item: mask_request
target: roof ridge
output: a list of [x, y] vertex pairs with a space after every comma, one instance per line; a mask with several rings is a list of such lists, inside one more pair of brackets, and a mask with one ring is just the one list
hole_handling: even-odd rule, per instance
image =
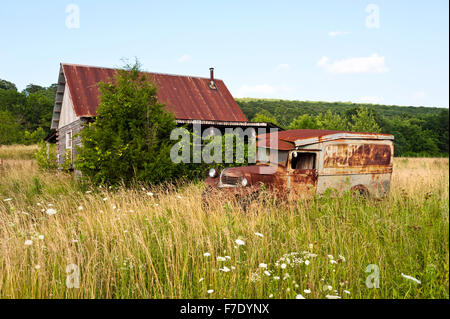
[[[175, 74], [159, 72], [156, 72], [142, 71], [143, 73], [161, 75], [171, 76], [182, 77], [194, 78], [210, 80], [210, 78], [209, 77], [195, 76], [187, 75]], [[95, 68], [102, 69], [119, 70], [123, 68], [106, 67], [90, 65], [71, 63], [66, 63], [62, 62], [60, 63], [63, 67], [64, 65], [71, 66], [82, 67]], [[223, 83], [223, 80], [219, 78], [214, 78], [215, 81], [222, 81]]]

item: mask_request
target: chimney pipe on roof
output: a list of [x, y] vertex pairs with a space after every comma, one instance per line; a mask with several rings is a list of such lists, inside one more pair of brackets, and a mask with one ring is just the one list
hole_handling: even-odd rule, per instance
[[214, 81], [214, 69], [212, 66], [210, 69], [210, 81], [209, 85], [210, 89], [212, 89], [216, 90], [217, 88]]

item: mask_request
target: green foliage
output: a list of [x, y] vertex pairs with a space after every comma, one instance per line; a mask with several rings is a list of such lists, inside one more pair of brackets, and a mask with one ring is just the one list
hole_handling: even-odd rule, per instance
[[13, 115], [8, 111], [0, 111], [0, 145], [10, 144], [14, 143], [20, 139], [20, 127]]
[[395, 135], [395, 156], [449, 156], [449, 113], [448, 109], [426, 107], [405, 107], [389, 105], [368, 105], [340, 102], [327, 102], [293, 101], [269, 99], [236, 99], [247, 118], [252, 118], [261, 113], [267, 118], [274, 118], [282, 127], [292, 129], [324, 129], [387, 133]]
[[[2, 113], [2, 120], [0, 123], [0, 131], [4, 130], [7, 125], [9, 131], [8, 138], [3, 137], [0, 143], [9, 144], [27, 144], [35, 143], [43, 139], [49, 133], [53, 107], [56, 93], [56, 84], [46, 88], [31, 84], [22, 92], [18, 92], [16, 87], [13, 83], [0, 79], [0, 113]], [[6, 125], [5, 120], [12, 117], [13, 121], [9, 120]]]
[[101, 99], [97, 112], [98, 116], [95, 121], [81, 131], [82, 147], [78, 149], [79, 153], [76, 162], [76, 167], [81, 170], [84, 175], [96, 183], [116, 184], [122, 181], [127, 184], [136, 180], [151, 183], [159, 183], [171, 179], [177, 172], [177, 168], [170, 158], [170, 149], [172, 145], [170, 138], [171, 131], [175, 126], [174, 115], [165, 110], [164, 105], [157, 101], [157, 86], [150, 81], [146, 75], [140, 72], [140, 66], [137, 61], [133, 66], [127, 66], [122, 70], [118, 70], [113, 83], [99, 83]]
[[277, 125], [278, 125], [278, 122], [274, 116], [272, 116], [266, 112], [263, 112], [256, 114], [251, 121], [252, 122], [262, 122], [271, 123]]
[[38, 165], [40, 169], [45, 170], [53, 170], [57, 168], [57, 159], [56, 144], [49, 144], [47, 149], [47, 145], [45, 142], [41, 141], [37, 144], [39, 145], [38, 151], [34, 155]]
[[377, 122], [376, 122], [372, 112], [368, 109], [364, 107], [360, 107], [356, 110], [356, 114], [351, 114], [350, 130], [357, 132], [374, 132], [379, 133], [381, 129]]

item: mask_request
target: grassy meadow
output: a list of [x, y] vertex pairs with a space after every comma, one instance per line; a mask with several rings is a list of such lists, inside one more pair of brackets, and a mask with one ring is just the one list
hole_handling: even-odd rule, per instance
[[[37, 147], [12, 146], [0, 148], [0, 244], [0, 298], [302, 298], [449, 298], [449, 158], [396, 158], [390, 195], [383, 199], [356, 199], [350, 196], [337, 198], [319, 197], [308, 201], [277, 203], [269, 199], [253, 204], [245, 214], [237, 203], [218, 201], [206, 209], [201, 206], [202, 184], [158, 187], [150, 190], [137, 186], [132, 189], [118, 188], [114, 189], [94, 188], [79, 183], [70, 175], [60, 172], [40, 172], [31, 155]], [[368, 288], [365, 282], [376, 283], [375, 274], [379, 272], [379, 288]], [[79, 272], [79, 289], [75, 278], [77, 268]]]

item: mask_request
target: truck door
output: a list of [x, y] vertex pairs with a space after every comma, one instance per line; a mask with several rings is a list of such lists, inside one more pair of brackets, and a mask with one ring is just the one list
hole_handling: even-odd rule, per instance
[[312, 195], [315, 191], [317, 184], [318, 175], [317, 164], [317, 160], [318, 156], [317, 152], [293, 151], [290, 157], [288, 171], [288, 176], [290, 187], [292, 192], [296, 193], [297, 196], [302, 197], [308, 197]]

